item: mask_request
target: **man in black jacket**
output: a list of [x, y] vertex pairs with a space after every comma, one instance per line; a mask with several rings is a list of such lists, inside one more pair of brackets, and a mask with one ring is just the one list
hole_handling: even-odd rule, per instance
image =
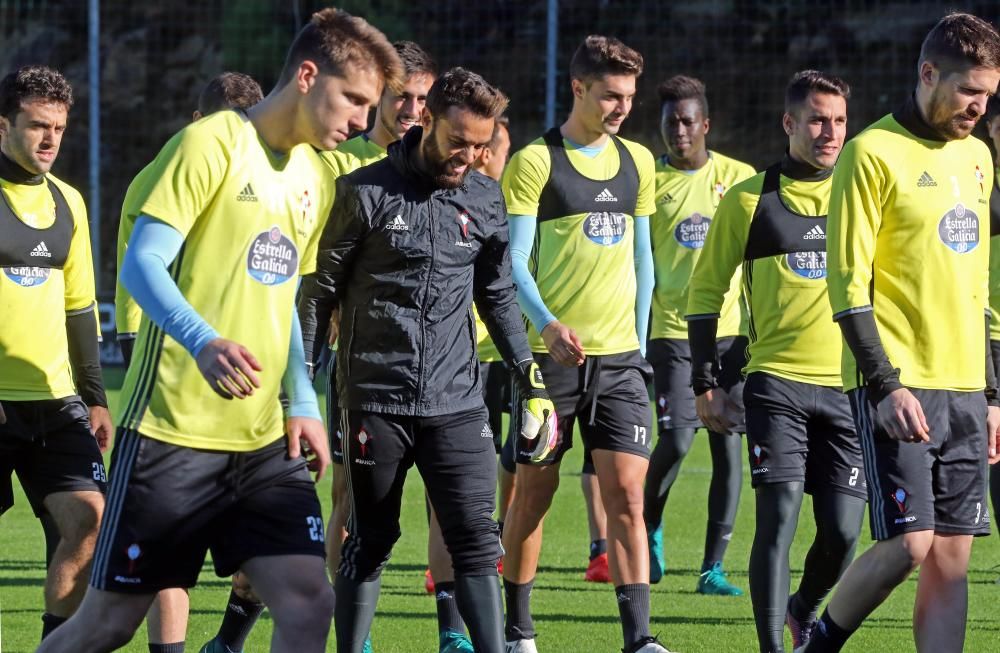
[[390, 146], [386, 159], [338, 179], [335, 205], [321, 240], [316, 273], [303, 281], [303, 327], [307, 360], [322, 341], [331, 310], [340, 307], [341, 323], [338, 375], [345, 466], [353, 508], [335, 585], [338, 598], [335, 613], [338, 653], [360, 653], [373, 618], [382, 570], [399, 535], [400, 502], [406, 472], [414, 463], [421, 472], [454, 563], [457, 601], [477, 653], [502, 653], [502, 608], [495, 566], [501, 554], [497, 525], [493, 520], [496, 474], [492, 435], [483, 403], [472, 308], [473, 299], [524, 398], [518, 414], [523, 445], [543, 458], [555, 443], [555, 412], [530, 353], [512, 282], [504, 203], [497, 182], [471, 169], [492, 135], [495, 120], [507, 106], [507, 98], [476, 74], [456, 67], [439, 78], [430, 90], [421, 126]]

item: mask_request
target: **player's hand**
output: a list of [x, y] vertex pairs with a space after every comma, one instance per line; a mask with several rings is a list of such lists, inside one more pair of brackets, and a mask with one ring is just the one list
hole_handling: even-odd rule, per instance
[[295, 459], [302, 455], [306, 457], [308, 468], [316, 474], [315, 480], [318, 482], [323, 476], [331, 461], [331, 457], [326, 429], [321, 421], [313, 418], [303, 417], [289, 417], [286, 423], [286, 435], [288, 442], [288, 454], [291, 459]]
[[520, 405], [516, 408], [521, 411], [521, 429], [518, 437], [516, 450], [530, 452], [530, 458], [534, 463], [544, 460], [558, 444], [558, 423], [554, 405], [548, 394], [538, 365], [534, 361], [528, 360], [517, 364], [512, 373], [520, 399]]
[[328, 333], [328, 342], [331, 347], [335, 345], [339, 337], [340, 326], [340, 309], [339, 307], [332, 312], [329, 324]]
[[569, 367], [579, 366], [583, 364], [585, 357], [582, 343], [574, 330], [558, 321], [554, 320], [545, 326], [540, 334], [547, 349], [552, 357], [558, 364]]
[[261, 384], [256, 373], [262, 370], [260, 363], [247, 348], [235, 342], [221, 338], [217, 338], [212, 340], [202, 348], [196, 359], [199, 370], [214, 391], [224, 399], [245, 398], [253, 394], [254, 388], [259, 388]]
[[91, 406], [89, 410], [90, 429], [96, 440], [102, 453], [106, 452], [111, 444], [114, 432], [114, 426], [109, 411], [106, 407], [98, 406]]
[[726, 391], [720, 387], [716, 387], [696, 396], [695, 401], [696, 411], [700, 420], [712, 432], [722, 434], [730, 433], [735, 424], [729, 417], [739, 411], [739, 406], [731, 399]]
[[990, 465], [1000, 462], [1000, 407], [993, 406], [989, 406], [987, 417], [988, 443], [988, 461]]
[[904, 442], [928, 442], [930, 438], [929, 428], [919, 400], [907, 388], [900, 388], [891, 392], [879, 402], [876, 408], [878, 424], [883, 428], [892, 439]]

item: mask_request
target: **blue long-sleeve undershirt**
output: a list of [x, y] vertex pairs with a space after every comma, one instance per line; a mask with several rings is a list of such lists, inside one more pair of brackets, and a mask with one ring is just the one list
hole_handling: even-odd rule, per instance
[[[208, 342], [220, 336], [194, 309], [183, 295], [170, 274], [169, 267], [176, 258], [184, 242], [184, 236], [173, 227], [144, 214], [136, 221], [122, 265], [119, 279], [148, 317], [188, 351], [195, 358]], [[318, 403], [305, 366], [301, 329], [296, 310], [293, 305], [289, 353], [282, 385], [290, 400], [289, 416], [320, 418]]]
[[[513, 278], [517, 289], [518, 301], [522, 309], [539, 333], [551, 322], [558, 319], [545, 305], [528, 265], [534, 243], [537, 221], [535, 216], [508, 215]], [[634, 221], [635, 228], [634, 243], [634, 257], [637, 286], [635, 307], [636, 315], [636, 330], [641, 350], [644, 354], [647, 334], [652, 294], [655, 282], [648, 216], [637, 216]]]

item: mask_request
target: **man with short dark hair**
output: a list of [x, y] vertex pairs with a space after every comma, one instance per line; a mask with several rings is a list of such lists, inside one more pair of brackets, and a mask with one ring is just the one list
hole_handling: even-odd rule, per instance
[[[131, 639], [159, 589], [195, 585], [208, 550], [220, 577], [243, 571], [273, 617], [272, 651], [324, 652], [335, 599], [325, 575], [321, 510], [309, 469], [322, 473], [329, 462], [329, 450], [316, 399], [305, 367], [295, 296], [300, 276], [312, 272], [319, 234], [333, 197], [327, 170], [315, 152], [334, 148], [364, 123], [384, 84], [396, 87], [402, 74], [399, 59], [383, 35], [363, 20], [331, 8], [316, 13], [293, 41], [278, 86], [245, 113], [222, 111], [183, 128], [160, 150], [119, 277], [143, 311], [134, 357], [125, 378], [109, 500], [98, 542], [89, 591], [75, 616], [42, 644], [41, 651], [104, 651], [119, 648]], [[290, 400], [286, 420], [278, 396], [283, 389]]]
[[476, 74], [457, 67], [439, 78], [430, 89], [422, 122], [389, 148], [388, 158], [338, 179], [335, 205], [321, 240], [317, 272], [303, 283], [303, 331], [308, 355], [320, 345], [332, 311], [339, 308], [341, 328], [337, 377], [343, 429], [344, 462], [353, 509], [337, 575], [336, 629], [338, 653], [361, 653], [376, 607], [382, 570], [398, 537], [403, 484], [409, 467], [418, 466], [454, 564], [457, 603], [477, 653], [499, 653], [503, 650], [502, 607], [495, 567], [501, 553], [494, 513], [496, 474], [493, 440], [483, 403], [471, 306], [473, 299], [522, 392], [522, 435], [543, 457], [555, 438], [554, 410], [529, 351], [511, 280], [503, 198], [495, 181], [473, 171], [473, 165], [491, 138], [495, 120], [507, 106], [507, 98]]
[[[168, 588], [160, 591], [147, 616], [147, 627], [150, 653], [183, 653], [189, 606], [189, 600], [186, 588]], [[193, 122], [224, 109], [247, 110], [264, 98], [260, 87], [248, 74], [227, 72], [212, 78], [199, 95], [198, 106], [192, 116]], [[202, 647], [202, 653], [214, 653], [213, 647], [218, 645], [227, 646], [234, 651], [242, 651], [242, 644], [264, 607], [252, 592], [242, 575], [238, 572], [233, 577], [233, 586], [219, 635]], [[128, 243], [147, 193], [154, 181], [155, 165], [151, 163], [141, 170], [129, 185], [123, 201], [117, 241], [117, 269], [121, 269]], [[126, 367], [130, 364], [134, 345], [141, 321], [141, 309], [128, 293], [120, 280], [115, 287], [116, 335]]]
[[507, 604], [506, 635], [509, 653], [534, 653], [536, 649], [530, 601], [542, 541], [542, 522], [558, 486], [560, 462], [573, 443], [572, 434], [577, 418], [585, 450], [591, 453], [607, 518], [609, 572], [614, 584], [626, 653], [662, 653], [666, 649], [650, 634], [648, 550], [642, 512], [642, 484], [648, 467], [650, 414], [646, 384], [652, 372], [642, 355], [654, 279], [648, 216], [655, 212], [654, 158], [644, 146], [615, 136], [630, 112], [643, 65], [642, 55], [615, 38], [589, 35], [573, 55], [570, 66], [573, 107], [567, 120], [515, 154], [503, 179], [511, 232], [511, 249], [519, 302], [530, 323], [529, 336], [532, 351], [548, 382], [559, 417], [559, 446], [538, 462], [523, 449], [518, 449], [515, 494], [504, 525], [504, 582]]
[[[756, 526], [750, 559], [749, 585], [761, 653], [784, 652], [784, 627], [786, 621], [796, 647], [809, 637], [820, 604], [852, 557], [865, 507], [865, 479], [861, 453], [840, 379], [840, 349], [829, 345], [837, 339], [824, 283], [826, 218], [833, 168], [846, 137], [848, 84], [836, 76], [809, 69], [795, 74], [786, 88], [783, 127], [788, 139], [787, 156], [767, 170], [731, 188], [721, 201], [691, 281], [686, 315], [692, 358], [692, 380], [698, 414], [709, 429], [722, 433], [733, 427], [733, 403], [721, 381], [717, 347], [720, 314], [734, 274], [742, 265], [742, 289], [748, 308], [750, 346], [743, 394], [749, 459], [756, 504]], [[812, 494], [816, 536], [806, 558], [798, 591], [789, 599], [789, 556], [804, 493]]]
[[[650, 581], [659, 582], [664, 572], [663, 513], [671, 487], [692, 444], [696, 429], [702, 426], [695, 408], [695, 396], [691, 389], [691, 354], [684, 320], [692, 271], [700, 256], [715, 211], [728, 188], [756, 173], [752, 167], [708, 149], [706, 143], [710, 122], [705, 87], [701, 80], [678, 74], [662, 82], [658, 90], [661, 103], [660, 132], [667, 152], [656, 160], [656, 211], [650, 223], [656, 281], [652, 305], [652, 319], [646, 355], [653, 367], [658, 433], [645, 483], [644, 514], [650, 549]], [[708, 432], [713, 471], [708, 496], [708, 516], [703, 560], [696, 591], [704, 594], [740, 596], [743, 591], [729, 583], [721, 564], [733, 530], [742, 481], [741, 441], [733, 432], [744, 431], [740, 413], [731, 432]], [[742, 376], [747, 340], [740, 305], [740, 276], [737, 268], [722, 308], [717, 340], [720, 357], [722, 385], [741, 407]]]
[[963, 650], [967, 611], [967, 571], [973, 536], [989, 535], [990, 523], [986, 492], [987, 465], [999, 460], [1000, 400], [989, 348], [989, 204], [994, 168], [987, 146], [970, 135], [1000, 83], [1000, 35], [990, 23], [969, 14], [955, 13], [943, 17], [930, 31], [921, 46], [916, 89], [901, 109], [873, 123], [846, 146], [833, 178], [828, 241], [830, 304], [846, 343], [842, 381], [850, 397], [868, 471], [871, 530], [876, 543], [848, 568], [806, 651], [839, 651], [868, 615], [920, 566], [913, 617], [916, 651], [944, 653]]
[[58, 156], [73, 98], [72, 89], [62, 74], [48, 67], [24, 66], [0, 80], [0, 234], [0, 307], [0, 396], [6, 416], [0, 415], [0, 514], [13, 504], [11, 474], [16, 472], [36, 516], [53, 520], [59, 537], [47, 570], [44, 593], [43, 639], [73, 614], [82, 600], [103, 509], [106, 475], [102, 453], [110, 444], [112, 428], [100, 367], [94, 274], [85, 204], [79, 192], [49, 172]]

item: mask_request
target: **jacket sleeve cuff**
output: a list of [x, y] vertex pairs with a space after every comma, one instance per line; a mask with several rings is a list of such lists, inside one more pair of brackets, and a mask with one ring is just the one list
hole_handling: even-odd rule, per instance
[[892, 366], [883, 347], [871, 307], [864, 307], [868, 310], [857, 309], [840, 313], [835, 318], [863, 376], [872, 402], [876, 405], [893, 391], [904, 387], [899, 380], [900, 370]]
[[718, 358], [716, 339], [719, 318], [699, 316], [699, 319], [689, 319], [687, 323], [692, 362], [691, 383], [696, 396], [701, 395], [719, 385], [717, 380], [720, 368]]

